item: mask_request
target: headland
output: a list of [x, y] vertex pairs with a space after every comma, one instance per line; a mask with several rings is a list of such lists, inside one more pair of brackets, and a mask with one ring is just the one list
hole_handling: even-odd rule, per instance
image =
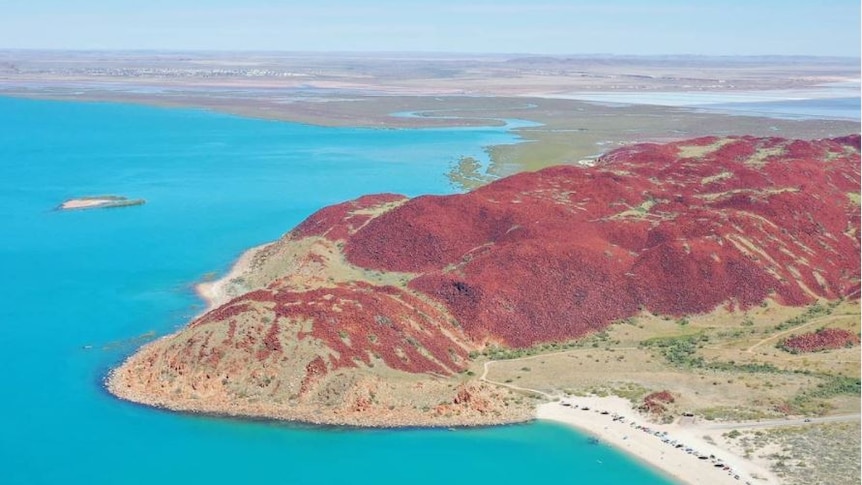
[[[524, 421], [535, 417], [535, 404], [557, 397], [608, 393], [629, 397], [647, 417], [628, 418], [660, 423], [688, 418], [725, 422], [839, 414], [859, 419], [858, 347], [836, 348], [817, 354], [794, 355], [778, 345], [819, 325], [858, 334], [859, 226], [859, 136], [812, 141], [746, 137], [711, 137], [664, 144], [641, 144], [609, 152], [589, 166], [564, 166], [511, 176], [458, 196], [408, 198], [392, 194], [371, 195], [320, 210], [279, 240], [245, 253], [225, 278], [200, 289], [211, 307], [183, 330], [146, 345], [111, 374], [106, 386], [120, 398], [180, 411], [365, 426], [464, 426]], [[728, 470], [772, 480], [768, 474], [724, 449], [719, 455], [690, 434], [686, 442], [700, 453], [721, 457]], [[538, 416], [569, 421], [559, 403], [541, 405]], [[645, 459], [677, 474], [667, 454]], [[594, 431], [606, 414], [588, 421], [573, 423]]]

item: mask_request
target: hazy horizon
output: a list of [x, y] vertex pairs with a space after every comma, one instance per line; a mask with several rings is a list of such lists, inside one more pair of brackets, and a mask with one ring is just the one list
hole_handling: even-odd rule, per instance
[[0, 49], [57, 50], [279, 52], [356, 52], [469, 53], [551, 55], [639, 55], [860, 57], [860, 3], [853, 0], [827, 0], [816, 3], [762, 0], [754, 4], [741, 0], [727, 0], [719, 4], [698, 4], [681, 0], [656, 0], [647, 6], [634, 0], [546, 0], [531, 4], [510, 0], [481, 0], [465, 4], [452, 0], [417, 0], [412, 2], [324, 0], [310, 4], [269, 0], [212, 0], [205, 5], [195, 0], [126, 0], [120, 5], [108, 0], [81, 0], [72, 5], [61, 0], [37, 0], [30, 2], [0, 0]]
[[739, 59], [786, 58], [852, 60], [862, 59], [862, 54], [856, 55], [771, 54], [697, 54], [675, 53], [635, 54], [593, 52], [571, 53], [512, 52], [446, 51], [428, 51], [346, 50], [302, 50], [250, 49], [159, 48], [9, 48], [0, 46], [0, 52], [59, 52], [82, 53], [133, 53], [192, 54], [247, 54], [309, 56], [385, 56], [402, 57], [418, 55], [445, 58], [453, 58], [470, 56], [479, 57], [544, 57], [561, 59], [566, 58], [631, 58], [644, 59], [679, 58], [712, 59], [735, 58]]

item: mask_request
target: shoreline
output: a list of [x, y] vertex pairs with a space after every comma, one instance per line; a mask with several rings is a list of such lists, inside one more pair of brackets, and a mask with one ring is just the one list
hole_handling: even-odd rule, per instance
[[[193, 407], [177, 404], [158, 399], [152, 399], [140, 393], [124, 391], [118, 383], [116, 371], [122, 368], [128, 360], [123, 365], [110, 370], [103, 379], [102, 387], [108, 395], [134, 406], [161, 411], [165, 411], [200, 418], [224, 419], [248, 423], [262, 423], [275, 425], [302, 426], [333, 430], [380, 430], [399, 431], [422, 430], [464, 430], [490, 427], [524, 425], [534, 422], [536, 417], [487, 420], [466, 420], [455, 422], [442, 422], [432, 419], [423, 420], [412, 417], [400, 418], [392, 415], [385, 423], [378, 420], [348, 419], [342, 414], [321, 414], [314, 410], [288, 410], [277, 412], [260, 407], [211, 405], [198, 402]], [[138, 352], [159, 341], [160, 339], [144, 345]]]
[[[594, 437], [620, 451], [634, 457], [643, 463], [680, 482], [689, 484], [706, 483], [719, 485], [744, 483], [770, 485], [776, 485], [782, 483], [771, 471], [732, 452], [707, 442], [703, 437], [709, 431], [696, 424], [656, 424], [648, 422], [626, 399], [615, 397], [573, 397], [554, 402], [540, 404], [536, 411], [537, 419], [564, 424]], [[697, 458], [696, 452], [708, 458], [704, 459]], [[729, 468], [717, 467], [716, 462], [725, 465]], [[683, 443], [683, 447], [677, 448], [678, 443]], [[636, 425], [649, 430], [640, 429]]]
[[[624, 398], [612, 397], [567, 397], [560, 401], [545, 402], [537, 405], [533, 413], [534, 421], [551, 421], [570, 427], [595, 438], [673, 480], [685, 484], [707, 483], [719, 485], [747, 483], [765, 485], [776, 485], [782, 483], [771, 471], [728, 450], [707, 442], [703, 437], [714, 431], [695, 424], [652, 424]], [[467, 428], [528, 424], [533, 421], [465, 422], [461, 424], [425, 422], [395, 422], [385, 425], [334, 419], [290, 416], [265, 413], [246, 414], [245, 410], [205, 406], [192, 410], [167, 403], [125, 396], [114, 386], [113, 369], [105, 378], [105, 387], [110, 394], [138, 405], [191, 414], [196, 416], [259, 421], [272, 421], [298, 425], [346, 428], [387, 429], [418, 429]], [[195, 319], [226, 303], [243, 291], [241, 284], [232, 281], [250, 272], [256, 256], [278, 241], [274, 241], [255, 246], [243, 252], [222, 277], [195, 285], [195, 293], [206, 303], [206, 307]], [[704, 455], [718, 457], [731, 471], [716, 467], [714, 459], [700, 460], [695, 454], [684, 451], [689, 447]], [[667, 433], [667, 438], [686, 444], [681, 448], [676, 448], [655, 435], [655, 431]], [[650, 429], [651, 433], [635, 428], [635, 423]], [[623, 416], [625, 421], [615, 420], [613, 416]], [[129, 358], [141, 352], [142, 347]]]
[[[204, 110], [238, 117], [303, 124], [326, 127], [356, 127], [372, 129], [436, 129], [490, 127], [504, 126], [494, 122], [503, 118], [493, 111], [512, 112], [512, 107], [482, 109], [477, 117], [463, 116], [398, 116], [399, 111], [364, 114], [348, 119], [342, 113], [334, 112], [326, 114], [274, 109], [284, 107], [258, 103], [256, 99], [239, 97], [226, 100], [215, 98], [206, 89], [199, 93], [178, 90], [178, 96], [170, 97], [160, 93], [144, 93], [122, 90], [54, 92], [41, 90], [27, 91], [4, 89], [0, 85], [0, 97], [20, 99], [72, 102], [118, 103], [160, 108]], [[790, 94], [774, 94], [782, 90], [759, 90], [710, 93], [690, 90], [651, 92], [644, 93], [608, 90], [604, 91], [540, 92], [487, 95], [487, 99], [558, 101], [574, 102], [597, 106], [683, 111], [690, 115], [737, 116], [741, 114], [751, 117], [782, 121], [786, 120], [844, 123], [857, 123], [858, 119], [825, 114], [815, 115], [800, 113], [794, 118], [787, 118], [785, 113], [766, 110], [750, 111], [743, 109], [747, 105], [759, 106], [764, 103], [773, 103], [858, 98], [858, 94], [829, 95], [818, 89], [800, 89]], [[395, 93], [391, 94], [364, 93], [354, 96], [361, 98], [432, 98], [441, 96], [455, 100], [472, 98], [472, 96], [458, 93]], [[410, 112], [421, 113], [431, 111], [453, 112], [460, 108], [430, 109], [421, 108]], [[528, 121], [545, 125], [545, 120], [523, 117]], [[335, 95], [332, 102], [345, 102], [350, 100]], [[739, 105], [733, 108], [726, 108], [726, 104]]]
[[[555, 422], [573, 428], [606, 444], [679, 483], [741, 484], [773, 485], [782, 483], [770, 470], [729, 450], [710, 443], [705, 438], [716, 431], [697, 424], [655, 424], [650, 422], [625, 399], [615, 397], [567, 397], [561, 401], [540, 403], [533, 409], [534, 420]], [[140, 395], [133, 396], [117, 388], [114, 372], [159, 340], [170, 338], [171, 333], [140, 348], [118, 367], [110, 371], [104, 381], [105, 389], [114, 396], [134, 404], [197, 416], [327, 427], [381, 429], [420, 429], [469, 428], [530, 423], [532, 420], [491, 420], [483, 422], [439, 423], [417, 420], [415, 416], [400, 421], [396, 419], [386, 423], [360, 422], [336, 415], [326, 417], [312, 414], [296, 415], [267, 412], [261, 409], [252, 410], [199, 403], [193, 408], [174, 404]], [[224, 275], [217, 279], [196, 284], [194, 288], [196, 293], [207, 305], [192, 321], [224, 304], [248, 290], [237, 279], [252, 272], [254, 263], [259, 254], [276, 244], [277, 240], [255, 246], [241, 253]], [[666, 432], [669, 440], [677, 440], [685, 446], [679, 449], [663, 441], [661, 437], [634, 427], [633, 422], [648, 428], [653, 432]], [[715, 456], [733, 472], [715, 466], [715, 458], [699, 459], [695, 454], [684, 451], [689, 447], [708, 457]], [[614, 415], [625, 417], [625, 422], [614, 421]], [[605, 410], [609, 414], [600, 414], [599, 410]], [[587, 411], [580, 408], [587, 406], [591, 410]]]
[[214, 280], [201, 282], [194, 285], [194, 293], [205, 302], [206, 307], [192, 319], [192, 321], [226, 303], [237, 296], [245, 292], [238, 283], [230, 283], [234, 280], [241, 277], [250, 271], [254, 257], [277, 241], [271, 241], [253, 247], [244, 251], [232, 264], [229, 270], [222, 276]]
[[[150, 351], [194, 324], [201, 317], [251, 290], [241, 279], [253, 272], [261, 254], [280, 241], [276, 240], [250, 248], [241, 254], [222, 277], [194, 285], [194, 291], [207, 307], [191, 319], [183, 328], [144, 344], [115, 367], [109, 370], [103, 379], [103, 388], [112, 396], [136, 405], [203, 417], [223, 418], [257, 422], [277, 422], [300, 425], [363, 429], [462, 429], [530, 423], [536, 419], [533, 407], [521, 407], [502, 414], [472, 414], [448, 416], [443, 419], [438, 415], [412, 410], [407, 406], [369, 414], [353, 415], [343, 409], [323, 410], [315, 405], [272, 406], [258, 402], [229, 402], [211, 398], [177, 399], [173, 396], [155, 393], [130, 381], [129, 376], [137, 373], [134, 368], [140, 367]], [[497, 386], [474, 381], [462, 383], [463, 389], [504, 405]], [[433, 392], [444, 390], [445, 384]]]
[[[305, 101], [281, 105], [269, 98], [236, 97], [225, 99], [179, 91], [175, 97], [157, 93], [144, 94], [120, 91], [63, 93], [38, 91], [30, 92], [6, 90], [0, 85], [0, 97], [61, 102], [107, 102], [170, 109], [192, 109], [223, 115], [324, 127], [354, 127], [379, 130], [441, 128], [487, 126], [487, 122], [477, 118], [398, 117], [391, 114], [405, 111], [407, 107], [416, 112], [438, 111], [449, 112], [469, 111], [472, 116], [497, 119], [516, 118], [542, 124], [542, 128], [517, 126], [501, 129], [520, 140], [514, 143], [489, 144], [485, 148], [491, 159], [486, 172], [494, 178], [582, 160], [621, 146], [645, 142], [663, 142], [714, 135], [778, 136], [795, 139], [820, 139], [859, 133], [858, 122], [816, 116], [800, 118], [756, 113], [703, 110], [694, 106], [673, 107], [642, 104], [610, 108], [600, 103], [547, 96], [505, 94], [489, 97], [478, 97], [449, 95], [437, 102], [433, 96], [380, 96], [364, 93], [351, 97], [372, 103], [360, 103], [329, 94], [325, 104]], [[608, 116], [620, 117], [622, 125], [607, 126]], [[529, 110], [522, 109], [525, 102], [537, 105]], [[577, 132], [578, 136], [567, 136], [567, 132]]]

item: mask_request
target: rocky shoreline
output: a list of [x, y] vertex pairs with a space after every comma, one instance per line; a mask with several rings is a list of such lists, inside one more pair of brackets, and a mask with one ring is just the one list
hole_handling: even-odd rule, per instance
[[518, 423], [533, 420], [535, 416], [534, 402], [509, 390], [476, 380], [447, 379], [430, 376], [399, 375], [385, 380], [375, 375], [365, 375], [361, 372], [345, 372], [340, 376], [351, 382], [350, 390], [328, 402], [318, 399], [307, 401], [296, 399], [285, 402], [267, 401], [255, 398], [239, 399], [227, 392], [218, 384], [196, 396], [185, 395], [174, 388], [160, 386], [139, 377], [149, 375], [150, 360], [162, 341], [174, 337], [169, 335], [145, 345], [118, 367], [110, 372], [104, 381], [107, 391], [121, 399], [162, 409], [197, 414], [253, 419], [265, 419], [321, 425], [385, 428], [416, 427], [470, 427]]
[[[349, 393], [338, 402], [295, 402], [279, 403], [251, 399], [243, 400], [228, 397], [216, 383], [197, 398], [186, 397], [177, 389], [169, 389], [139, 377], [150, 375], [154, 355], [162, 344], [176, 337], [179, 331], [146, 344], [105, 377], [104, 384], [107, 391], [120, 399], [157, 408], [186, 413], [245, 419], [263, 419], [319, 425], [383, 428], [428, 427], [471, 427], [520, 423], [535, 420], [535, 410], [531, 399], [477, 380], [431, 375], [393, 375], [386, 381], [374, 375], [365, 375], [360, 371], [344, 371], [344, 378], [350, 380], [357, 392]], [[202, 317], [249, 290], [246, 280], [265, 263], [269, 253], [279, 252], [279, 240], [254, 247], [242, 253], [224, 276], [216, 280], [196, 285], [196, 292], [207, 304], [207, 308], [197, 317]]]

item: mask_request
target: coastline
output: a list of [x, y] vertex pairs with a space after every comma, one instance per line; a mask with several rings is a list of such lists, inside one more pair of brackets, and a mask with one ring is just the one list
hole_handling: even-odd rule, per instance
[[226, 418], [254, 422], [273, 422], [303, 425], [352, 429], [394, 429], [403, 430], [416, 429], [473, 428], [521, 424], [532, 421], [531, 416], [523, 416], [517, 413], [501, 417], [493, 416], [442, 421], [429, 414], [412, 413], [396, 409], [383, 415], [375, 414], [364, 416], [351, 415], [343, 412], [322, 412], [316, 407], [303, 406], [275, 407], [257, 403], [252, 404], [246, 403], [240, 404], [199, 399], [171, 400], [153, 396], [146, 392], [135, 388], [123, 388], [124, 378], [118, 372], [127, 366], [136, 364], [134, 358], [164, 339], [172, 337], [168, 335], [143, 346], [120, 366], [110, 371], [103, 382], [104, 389], [114, 397], [135, 405], [204, 417]]
[[[259, 265], [264, 253], [280, 241], [276, 240], [253, 247], [243, 252], [223, 277], [195, 285], [195, 292], [206, 304], [206, 308], [193, 318], [184, 328], [143, 345], [107, 374], [103, 381], [104, 389], [115, 397], [136, 404], [188, 414], [249, 420], [277, 421], [309, 425], [383, 429], [440, 428], [469, 428], [518, 424], [535, 420], [534, 409], [531, 405], [509, 407], [510, 391], [480, 381], [464, 381], [455, 387], [456, 394], [468, 396], [460, 403], [455, 400], [449, 409], [460, 408], [463, 414], [441, 416], [436, 409], [428, 410], [418, 408], [411, 402], [400, 402], [396, 407], [369, 409], [365, 412], [353, 413], [345, 409], [323, 409], [313, 404], [279, 403], [275, 405], [252, 401], [235, 402], [223, 399], [211, 389], [202, 389], [200, 394], [193, 397], [179, 398], [175, 395], [155, 392], [132, 377], [142, 374], [142, 369], [150, 367], [147, 362], [164, 342], [168, 342], [193, 324], [200, 318], [250, 290], [243, 280]], [[434, 377], [423, 382], [398, 378], [385, 383], [378, 377], [360, 378], [359, 387], [380, 388], [383, 383], [392, 386], [426, 389], [428, 396], [439, 396], [452, 392], [452, 382]], [[489, 405], [490, 412], [478, 411], [475, 406], [485, 409], [484, 403], [499, 403], [499, 406]], [[381, 394], [388, 391], [381, 389]]]
[[[160, 92], [140, 93], [120, 89], [100, 91], [76, 90], [72, 92], [4, 89], [0, 84], [0, 97], [63, 102], [103, 102], [176, 109], [192, 109], [239, 117], [329, 127], [356, 127], [379, 130], [469, 127], [488, 126], [487, 119], [516, 118], [538, 123], [543, 126], [501, 128], [521, 139], [516, 143], [489, 144], [486, 149], [490, 159], [486, 171], [493, 179], [524, 171], [533, 171], [553, 165], [576, 163], [617, 147], [643, 142], [663, 142], [714, 135], [780, 136], [785, 138], [818, 139], [858, 133], [858, 122], [828, 117], [790, 117], [763, 112], [747, 113], [737, 106], [732, 110], [709, 110], [697, 105], [673, 106], [646, 104], [603, 105], [599, 102], [572, 98], [558, 92], [499, 93], [487, 99], [451, 94], [439, 99], [427, 93], [397, 94], [378, 96], [373, 93], [362, 93], [347, 97], [332, 92], [322, 97], [326, 102], [299, 101], [282, 105], [267, 97], [241, 96], [221, 98], [206, 90], [191, 92], [179, 89], [173, 97]], [[451, 117], [392, 116], [408, 107], [414, 112], [465, 112], [476, 118]], [[611, 126], [606, 122], [611, 118], [617, 121]], [[524, 110], [524, 102], [529, 102], [530, 109]]]
[[[624, 398], [612, 397], [570, 397], [559, 401], [539, 403], [534, 410], [534, 419], [561, 423], [594, 437], [678, 482], [687, 484], [708, 483], [717, 485], [746, 483], [768, 485], [781, 484], [780, 480], [769, 470], [730, 451], [707, 442], [704, 437], [713, 431], [694, 424], [652, 424]], [[254, 409], [226, 406], [222, 403], [208, 405], [204, 402], [188, 403], [171, 403], [136, 393], [130, 396], [118, 389], [113, 370], [105, 380], [106, 389], [112, 394], [125, 400], [158, 408], [207, 416], [216, 416], [240, 419], [277, 420], [319, 426], [337, 426], [383, 428], [424, 428], [493, 426], [513, 424], [525, 421], [520, 419], [505, 419], [481, 421], [470, 420], [459, 423], [440, 423], [434, 420], [416, 419], [420, 416], [403, 416], [384, 425], [379, 422], [364, 422], [337, 415], [327, 416], [310, 412], [297, 412], [279, 413], [260, 407]], [[256, 257], [276, 242], [269, 242], [251, 248], [242, 253], [223, 276], [215, 280], [197, 284], [194, 289], [207, 306], [196, 318], [226, 303], [244, 291], [242, 283], [237, 281], [252, 270]], [[719, 458], [731, 471], [716, 467], [714, 459], [702, 460], [684, 450], [689, 447], [702, 454]], [[685, 443], [684, 448], [677, 448], [662, 441], [662, 436], [655, 436], [655, 431], [666, 432], [670, 439]], [[143, 346], [124, 363], [122, 367], [154, 343]], [[650, 429], [650, 433], [635, 428], [634, 422]], [[625, 417], [625, 421], [613, 420], [614, 415]], [[158, 340], [172, 337], [168, 335]]]
[[[770, 470], [708, 442], [703, 437], [707, 431], [696, 424], [656, 424], [647, 422], [632, 406], [629, 401], [619, 397], [573, 397], [554, 402], [539, 404], [536, 413], [537, 419], [561, 423], [591, 435], [621, 451], [635, 457], [646, 464], [659, 470], [682, 483], [692, 484], [705, 483], [720, 485], [745, 483], [771, 485], [782, 483]], [[685, 443], [683, 447], [677, 448], [669, 442]], [[714, 465], [720, 460], [729, 470]], [[708, 459], [699, 459], [695, 454], [707, 455]], [[642, 426], [650, 430], [639, 429], [635, 426]], [[686, 452], [687, 447], [693, 449], [692, 453]]]
[[[715, 430], [694, 423], [661, 425], [651, 423], [626, 400], [618, 397], [567, 397], [562, 401], [539, 404], [533, 411], [532, 418], [561, 423], [578, 429], [658, 470], [680, 483], [701, 483], [720, 484], [745, 483], [769, 485], [782, 483], [770, 470], [727, 449], [715, 445]], [[384, 428], [424, 428], [490, 426], [529, 421], [530, 417], [523, 419], [488, 419], [441, 423], [417, 414], [390, 414], [359, 418], [338, 413], [322, 413], [312, 407], [287, 409], [277, 409], [261, 405], [237, 405], [226, 402], [214, 402], [201, 399], [178, 401], [148, 395], [139, 389], [128, 390], [119, 386], [117, 374], [112, 371], [105, 380], [105, 386], [110, 393], [122, 399], [155, 407], [194, 414], [256, 420], [273, 420], [320, 425]], [[242, 280], [254, 271], [256, 264], [279, 240], [253, 247], [241, 253], [225, 274], [218, 279], [197, 284], [194, 289], [207, 306], [201, 315], [211, 311], [249, 290]], [[160, 341], [173, 336], [168, 335], [141, 348], [117, 369], [125, 367]], [[656, 431], [667, 434], [668, 440], [677, 440], [685, 446], [677, 449], [655, 435]], [[651, 429], [651, 433], [635, 428], [632, 421]], [[625, 416], [626, 422], [614, 421], [613, 415]], [[707, 458], [701, 459], [694, 453], [686, 452], [688, 447]], [[718, 458], [723, 466], [715, 467]], [[606, 410], [609, 414], [602, 414], [596, 410]], [[581, 410], [585, 405], [590, 411]]]

